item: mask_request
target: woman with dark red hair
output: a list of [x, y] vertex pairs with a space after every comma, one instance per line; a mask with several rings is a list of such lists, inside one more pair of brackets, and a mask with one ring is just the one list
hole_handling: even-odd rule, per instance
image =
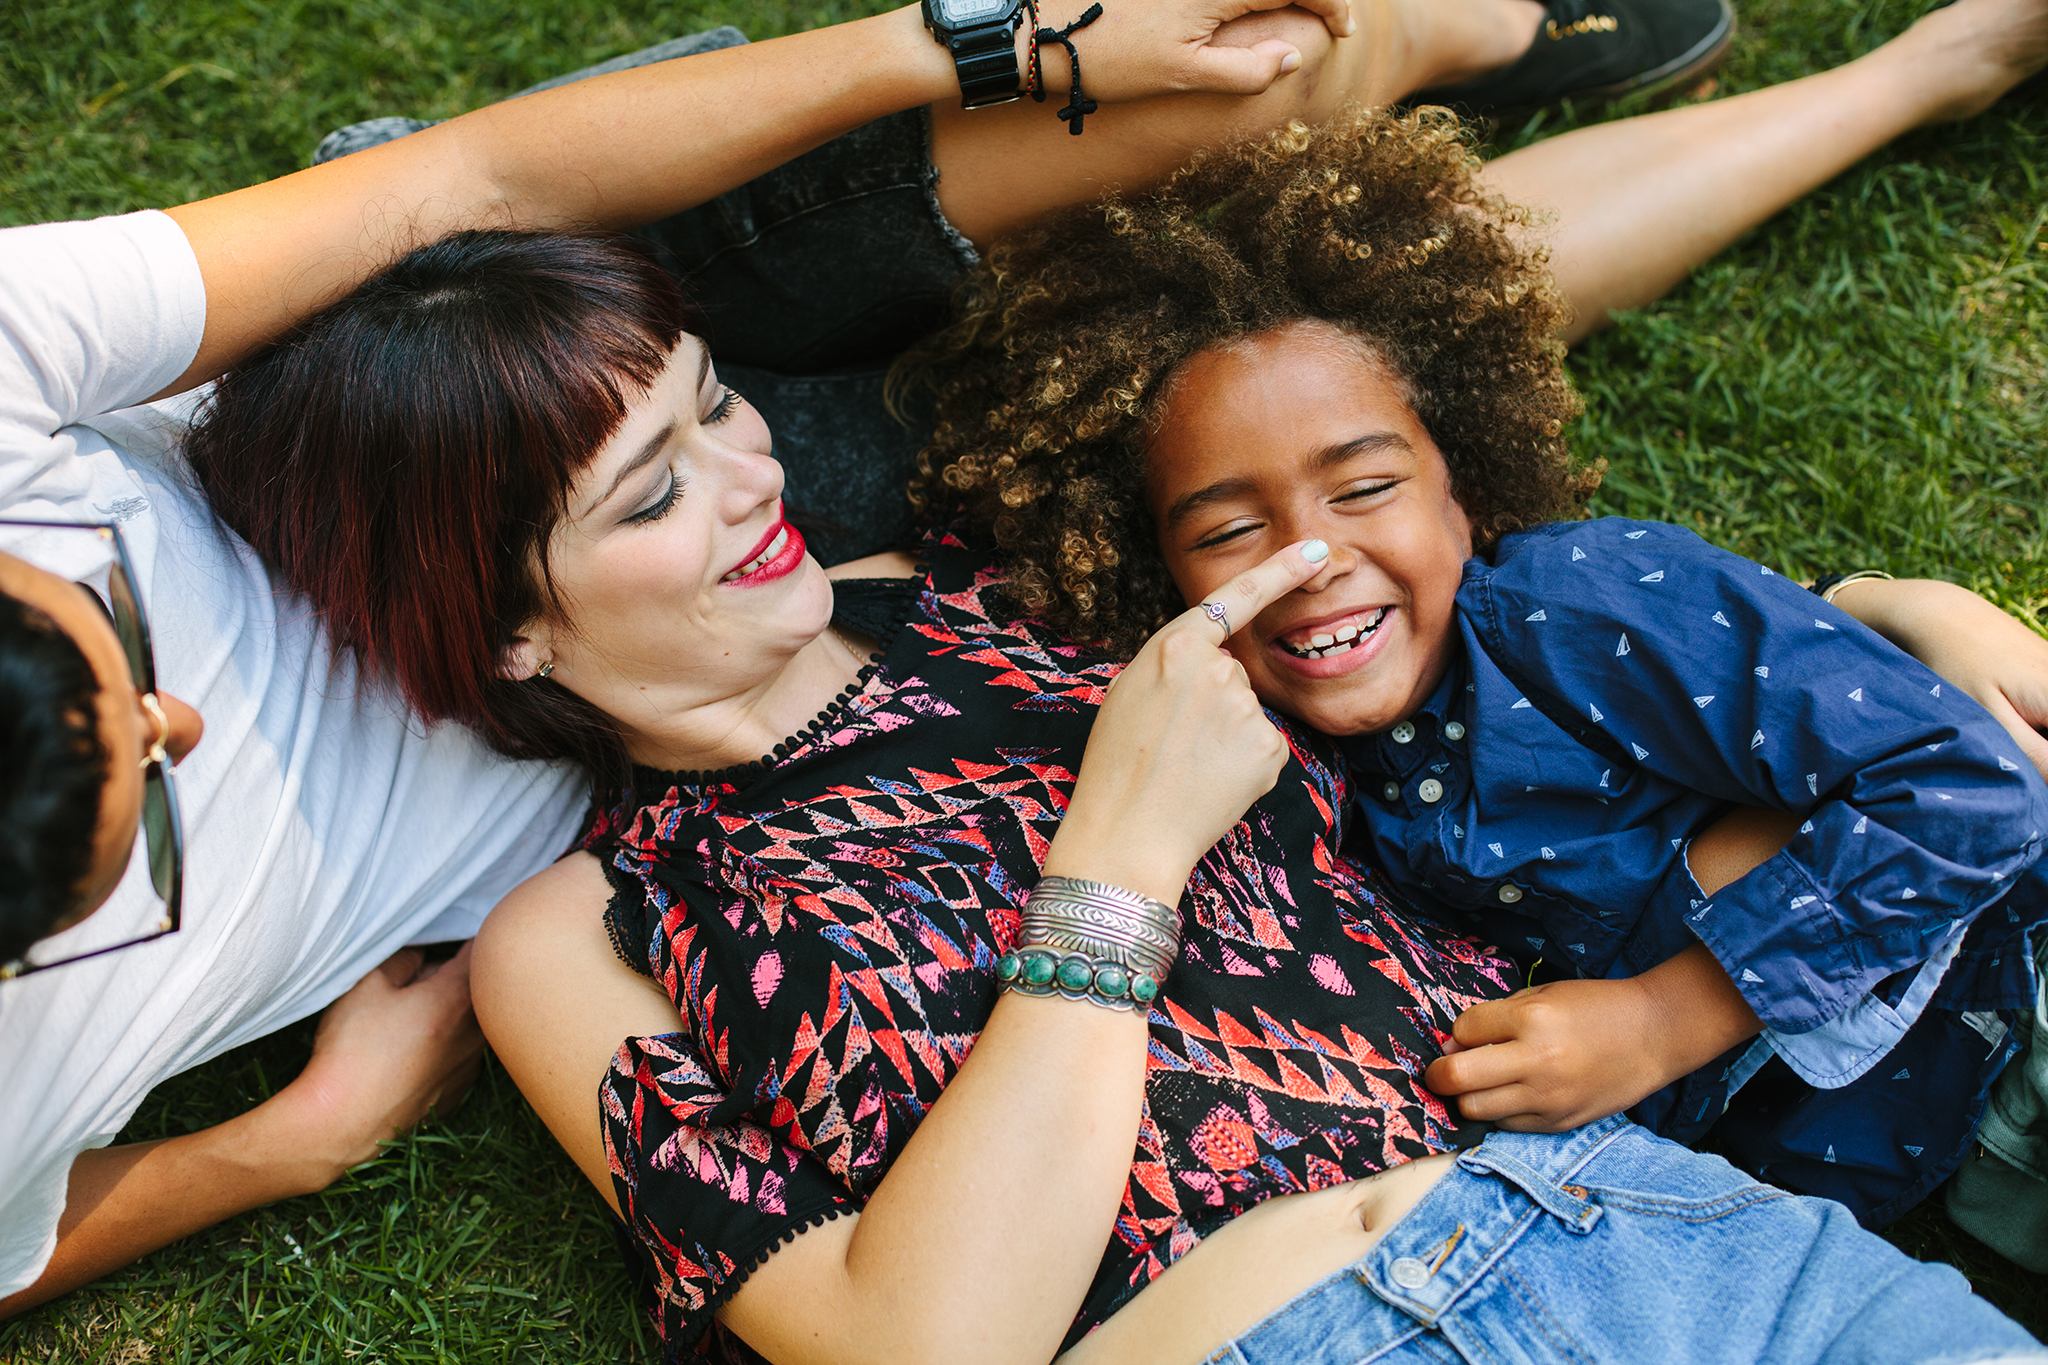
[[[6, 609], [0, 630], [0, 1094], [0, 1316], [28, 1307], [243, 1209], [324, 1186], [469, 1082], [483, 1048], [469, 1008], [467, 950], [436, 966], [406, 945], [468, 938], [496, 899], [567, 846], [587, 797], [587, 779], [564, 763], [510, 762], [462, 726], [425, 726], [384, 679], [365, 677], [322, 622], [195, 494], [179, 448], [188, 404], [135, 407], [218, 375], [409, 248], [473, 227], [628, 227], [704, 202], [847, 131], [882, 118], [917, 154], [893, 202], [927, 203], [922, 106], [937, 101], [932, 141], [973, 230], [1092, 194], [1097, 179], [1166, 169], [1183, 147], [1302, 113], [1355, 79], [1361, 95], [1428, 78], [1469, 36], [1421, 17], [1407, 68], [1330, 34], [1350, 28], [1343, 0], [1308, 0], [1328, 21], [1293, 10], [1209, 42], [1218, 25], [1265, 0], [1116, 1], [1080, 35], [1088, 97], [1102, 102], [1081, 139], [1036, 104], [964, 112], [959, 72], [912, 8], [836, 28], [615, 74], [522, 98], [359, 156], [164, 213], [7, 229], [0, 237], [0, 542]], [[499, 623], [449, 586], [490, 584], [454, 547], [495, 537], [504, 499], [476, 469], [449, 464], [424, 481], [391, 452], [427, 447], [425, 425], [387, 446], [381, 462], [315, 481], [310, 510], [263, 533], [311, 536], [332, 550], [336, 582], [417, 583], [407, 564], [440, 565], [440, 590], [411, 598], [369, 655], [443, 716], [464, 687], [419, 639], [495, 642]], [[110, 1145], [156, 1082], [332, 1004], [301, 1078], [237, 1120], [163, 1143]], [[446, 416], [489, 428], [459, 378], [494, 362], [532, 393], [576, 356], [439, 353], [426, 376], [361, 355], [327, 376], [357, 396], [286, 423], [345, 436], [409, 382], [446, 398]], [[394, 535], [350, 487], [388, 470], [433, 520]], [[546, 420], [592, 432], [611, 419], [598, 410], [549, 409]], [[592, 297], [606, 296], [621, 277], [570, 268]], [[351, 581], [346, 564], [367, 554], [384, 568]], [[1469, 0], [1441, 11], [1472, 14], [1509, 0]], [[1360, 9], [1369, 29], [1390, 15], [1377, 3]], [[1067, 80], [1057, 51], [1044, 74]]]

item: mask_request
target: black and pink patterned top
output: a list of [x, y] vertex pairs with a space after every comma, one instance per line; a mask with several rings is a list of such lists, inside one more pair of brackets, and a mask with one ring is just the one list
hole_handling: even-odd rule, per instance
[[[1067, 802], [1091, 723], [1118, 665], [1000, 612], [982, 557], [940, 536], [924, 576], [895, 586], [903, 625], [845, 697], [769, 760], [724, 774], [637, 774], [636, 793], [596, 822], [584, 845], [605, 859], [616, 893], [609, 919], [622, 952], [678, 1003], [686, 1031], [624, 1042], [601, 1091], [605, 1139], [621, 1209], [651, 1268], [655, 1321], [670, 1361], [692, 1352], [744, 1362], [753, 1355], [713, 1324], [713, 1312], [773, 1249], [803, 1229], [863, 1206], [972, 1047], [995, 1002], [994, 962], [1016, 941], [1021, 908]], [[1152, 1011], [1148, 1095], [1120, 1219], [1069, 1341], [1095, 1326], [1215, 1228], [1265, 1198], [1342, 1183], [1479, 1136], [1418, 1081], [1459, 1011], [1512, 990], [1508, 963], [1392, 903], [1375, 878], [1336, 855], [1348, 802], [1342, 768], [1326, 741], [1288, 730], [1293, 755], [1274, 789], [1199, 865], [1186, 893], [1183, 955]]]

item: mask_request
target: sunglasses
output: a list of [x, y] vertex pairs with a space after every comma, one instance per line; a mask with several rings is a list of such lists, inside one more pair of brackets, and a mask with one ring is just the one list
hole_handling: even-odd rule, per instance
[[145, 774], [141, 815], [153, 888], [164, 903], [164, 912], [149, 932], [117, 943], [47, 962], [17, 961], [0, 965], [0, 982], [150, 942], [178, 930], [181, 925], [183, 848], [179, 812], [170, 770], [172, 761], [164, 746], [170, 729], [156, 695], [154, 657], [149, 629], [135, 589], [132, 565], [117, 524], [72, 523], [0, 518], [0, 527], [17, 527], [94, 536], [111, 550], [107, 604], [87, 589], [88, 595], [110, 615], [143, 707], [156, 723], [157, 734], [141, 764]]

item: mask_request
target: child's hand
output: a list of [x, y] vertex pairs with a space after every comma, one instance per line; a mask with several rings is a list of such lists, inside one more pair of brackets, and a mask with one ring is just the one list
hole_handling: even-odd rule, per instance
[[1460, 1112], [1467, 1118], [1492, 1120], [1510, 1131], [1559, 1132], [1622, 1111], [1674, 1079], [1654, 1056], [1646, 1034], [1654, 1029], [1639, 979], [1559, 981], [1525, 989], [1505, 999], [1476, 1005], [1460, 1016], [1444, 1055], [1425, 1071], [1425, 1084], [1441, 1095], [1458, 1098]]
[[1620, 1112], [1759, 1032], [1761, 1025], [1722, 967], [1700, 944], [1637, 978], [1551, 982], [1472, 1007], [1458, 1018], [1445, 1054], [1425, 1071], [1425, 1083], [1439, 1094], [1456, 1098], [1465, 1118], [1491, 1120], [1513, 1131], [1559, 1132]]

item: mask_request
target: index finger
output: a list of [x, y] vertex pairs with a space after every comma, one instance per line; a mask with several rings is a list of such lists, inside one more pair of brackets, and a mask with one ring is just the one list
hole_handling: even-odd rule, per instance
[[1221, 624], [1225, 639], [1250, 623], [1264, 608], [1314, 577], [1322, 568], [1330, 553], [1327, 544], [1319, 539], [1296, 543], [1209, 591], [1202, 600], [1178, 619], [1190, 627], [1198, 621], [1212, 629]]

